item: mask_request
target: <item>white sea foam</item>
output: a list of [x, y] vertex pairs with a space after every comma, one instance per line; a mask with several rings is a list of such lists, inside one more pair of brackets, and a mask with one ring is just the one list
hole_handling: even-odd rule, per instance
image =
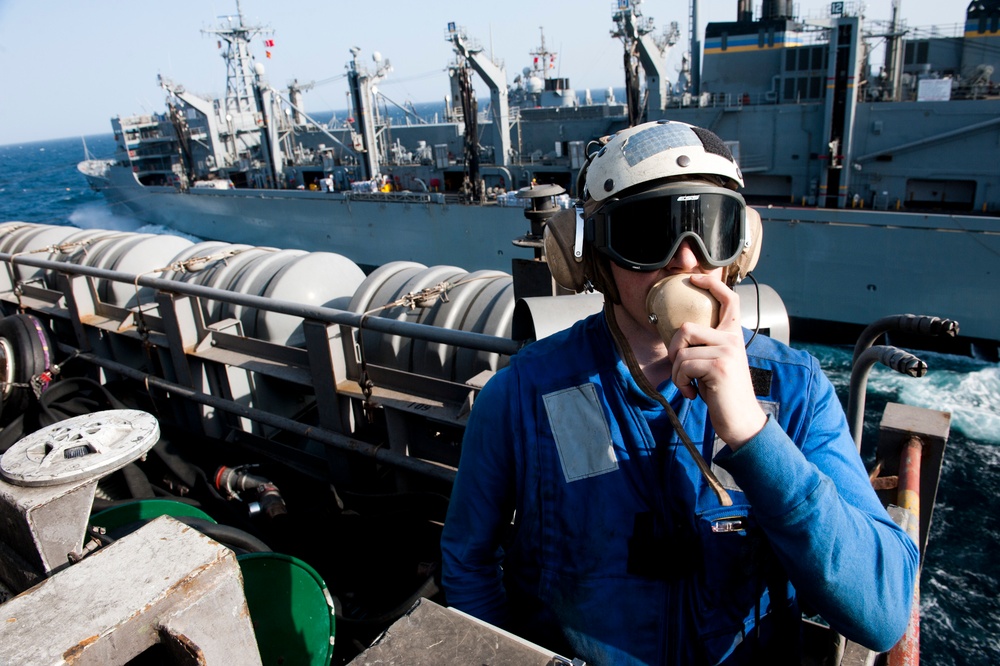
[[[912, 378], [880, 365], [872, 367], [867, 386], [867, 396], [882, 396], [888, 400], [925, 408], [949, 412], [952, 416], [952, 429], [979, 443], [1000, 445], [1000, 365], [972, 358], [921, 351], [912, 351], [916, 356], [927, 363], [928, 371], [924, 377]], [[850, 349], [836, 347], [810, 346], [809, 351], [820, 354], [820, 361], [838, 390], [849, 384]]]
[[970, 439], [981, 443], [1000, 444], [1000, 367], [993, 365], [961, 373], [953, 371], [930, 371], [922, 382], [907, 383], [901, 386], [898, 400], [908, 404], [952, 413], [952, 428], [960, 432]]
[[194, 242], [202, 240], [190, 234], [186, 234], [161, 225], [148, 224], [130, 217], [115, 214], [102, 202], [92, 202], [79, 205], [69, 217], [69, 222], [74, 226], [84, 229], [102, 229], [149, 234], [172, 235], [186, 238]]
[[115, 215], [103, 201], [80, 204], [69, 216], [68, 220], [72, 225], [82, 229], [106, 229], [110, 230], [134, 232], [139, 230], [143, 223], [132, 218]]

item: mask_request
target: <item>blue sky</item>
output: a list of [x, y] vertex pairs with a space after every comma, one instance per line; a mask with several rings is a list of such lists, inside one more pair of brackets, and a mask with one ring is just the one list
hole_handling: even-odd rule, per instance
[[[111, 116], [163, 111], [164, 93], [155, 83], [159, 72], [195, 92], [214, 95], [224, 92], [225, 72], [214, 37], [200, 33], [236, 11], [236, 0], [174, 0], [168, 3], [143, 0], [0, 0], [0, 145], [110, 132]], [[570, 78], [573, 88], [599, 90], [623, 85], [621, 44], [610, 37], [613, 0], [507, 0], [502, 3], [382, 0], [369, 3], [323, 2], [290, 3], [273, 0], [241, 0], [246, 21], [273, 28], [272, 59], [265, 59], [259, 39], [253, 53], [265, 63], [272, 86], [283, 87], [292, 80], [321, 81], [342, 74], [352, 46], [360, 47], [367, 63], [375, 50], [391, 61], [395, 70], [379, 88], [397, 103], [441, 100], [448, 92], [446, 68], [454, 55], [444, 36], [447, 23], [454, 20], [506, 65], [509, 80], [530, 62], [528, 52], [537, 46], [542, 26], [548, 49], [557, 52], [558, 75]], [[910, 26], [951, 25], [963, 22], [966, 3], [902, 0], [902, 12]], [[680, 0], [646, 0], [639, 6], [644, 16], [653, 18], [658, 32], [676, 20], [684, 37], [674, 49], [673, 62], [679, 63], [680, 53], [687, 49], [688, 2]], [[304, 99], [308, 112], [344, 108], [346, 83], [340, 80], [315, 87]], [[702, 22], [735, 19], [737, 0], [701, 0]], [[824, 0], [800, 0], [795, 3], [800, 16], [820, 16], [830, 4]], [[891, 0], [872, 0], [866, 3], [869, 20], [889, 19]]]

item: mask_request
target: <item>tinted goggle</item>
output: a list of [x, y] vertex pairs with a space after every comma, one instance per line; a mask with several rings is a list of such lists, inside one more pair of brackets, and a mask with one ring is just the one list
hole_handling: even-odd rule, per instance
[[718, 267], [731, 265], [744, 249], [747, 240], [745, 202], [742, 196], [729, 189], [700, 183], [676, 182], [623, 199], [611, 199], [586, 220], [586, 233], [596, 249], [624, 268], [639, 271], [657, 270], [667, 265], [684, 239], [690, 239], [700, 252], [700, 259], [711, 266]]

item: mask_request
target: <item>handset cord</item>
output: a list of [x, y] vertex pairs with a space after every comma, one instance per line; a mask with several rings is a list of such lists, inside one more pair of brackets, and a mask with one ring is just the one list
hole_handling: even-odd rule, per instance
[[755, 305], [756, 303], [756, 316], [754, 329], [752, 335], [745, 345], [745, 349], [748, 349], [756, 337], [761, 327], [761, 301], [760, 288], [759, 284], [751, 272], [748, 272], [745, 277], [750, 279], [753, 283], [755, 288], [756, 294]]
[[687, 450], [693, 458], [705, 480], [717, 496], [721, 505], [726, 506], [732, 506], [733, 502], [729, 494], [715, 475], [704, 458], [695, 446], [683, 427], [677, 415], [663, 395], [653, 387], [649, 380], [640, 368], [631, 346], [618, 325], [613, 305], [606, 299], [604, 309], [609, 328], [616, 345], [623, 357], [629, 370], [637, 384], [643, 392], [656, 401], [664, 408], [675, 431]]

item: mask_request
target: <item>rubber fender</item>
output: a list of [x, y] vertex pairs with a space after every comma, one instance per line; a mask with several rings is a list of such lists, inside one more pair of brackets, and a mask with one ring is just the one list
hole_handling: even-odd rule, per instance
[[11, 420], [24, 412], [35, 398], [30, 382], [34, 378], [49, 370], [54, 362], [54, 348], [49, 334], [44, 324], [35, 316], [24, 314], [17, 314], [3, 318], [0, 322], [0, 339], [7, 342], [2, 346], [6, 357], [5, 366], [0, 375], [4, 382], [10, 381], [12, 385], [4, 385], [2, 393], [3, 399], [0, 408], [0, 426], [8, 424]]

